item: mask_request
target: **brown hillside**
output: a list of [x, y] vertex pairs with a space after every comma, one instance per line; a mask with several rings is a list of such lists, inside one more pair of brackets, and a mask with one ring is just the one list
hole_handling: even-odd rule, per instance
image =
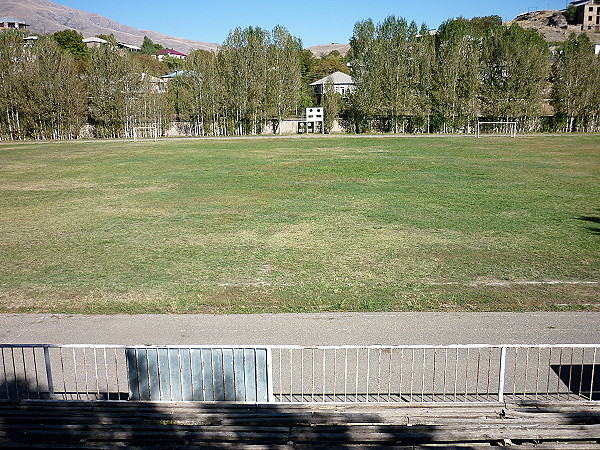
[[[573, 33], [582, 34], [581, 25], [567, 25], [566, 20], [561, 10], [541, 10], [522, 14], [505, 24], [509, 25], [515, 22], [525, 29], [534, 29], [543, 35], [546, 41], [551, 42], [561, 42], [566, 40]], [[588, 35], [593, 42], [600, 43], [600, 33], [588, 33]]]
[[118, 41], [140, 46], [145, 35], [167, 48], [172, 48], [186, 53], [193, 49], [215, 50], [218, 46], [217, 44], [191, 40], [165, 35], [154, 31], [138, 29], [124, 25], [97, 14], [90, 13], [64, 6], [49, 0], [0, 0], [0, 17], [12, 17], [26, 21], [30, 26], [30, 32], [44, 34], [66, 29], [74, 29], [82, 33], [85, 38], [101, 34], [114, 34]]
[[319, 58], [328, 54], [332, 51], [335, 50], [339, 51], [342, 56], [346, 55], [350, 49], [350, 44], [343, 44], [334, 43], [327, 45], [317, 45], [306, 48], [311, 51], [315, 57]]

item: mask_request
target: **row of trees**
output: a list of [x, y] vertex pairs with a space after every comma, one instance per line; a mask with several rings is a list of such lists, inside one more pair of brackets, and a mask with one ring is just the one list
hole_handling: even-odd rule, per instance
[[397, 132], [409, 130], [422, 132], [467, 130], [482, 117], [492, 120], [518, 120], [522, 130], [541, 130], [543, 111], [550, 101], [555, 111], [553, 126], [567, 131], [580, 130], [597, 130], [599, 125], [600, 93], [596, 83], [600, 76], [600, 58], [594, 55], [594, 47], [586, 35], [572, 36], [551, 55], [548, 44], [537, 31], [523, 29], [519, 25], [504, 26], [499, 17], [448, 20], [433, 36], [424, 25], [419, 31], [414, 22], [409, 25], [404, 19], [391, 16], [376, 26], [370, 19], [357, 23], [351, 43], [353, 62], [353, 73], [357, 89], [349, 108], [357, 131], [367, 129], [377, 117], [381, 128]]
[[197, 135], [255, 134], [263, 132], [269, 126], [277, 133], [280, 122], [299, 106], [301, 87], [300, 56], [302, 49], [301, 41], [293, 37], [284, 27], [276, 27], [271, 32], [252, 27], [245, 29], [238, 28], [230, 33], [218, 54], [205, 51], [193, 51], [188, 57], [183, 71], [169, 86], [174, 95], [178, 119], [191, 124], [190, 133]]
[[[519, 120], [521, 130], [597, 131], [600, 127], [600, 56], [595, 56], [593, 45], [585, 35], [572, 36], [552, 54], [539, 33], [516, 26], [504, 27], [498, 17], [448, 20], [435, 35], [403, 19], [391, 16], [376, 25], [370, 19], [356, 23], [349, 53], [345, 58], [335, 52], [319, 60], [302, 48], [302, 43], [281, 26], [269, 31], [254, 27], [233, 29], [218, 52], [192, 51], [166, 89], [154, 78], [169, 69], [152, 56], [158, 47], [148, 39], [144, 44], [147, 55], [118, 49], [116, 42], [90, 49], [80, 45], [81, 35], [71, 31], [41, 37], [34, 46], [25, 46], [20, 32], [0, 32], [0, 88], [4, 95], [0, 101], [0, 139], [64, 139], [87, 135], [99, 137], [130, 137], [135, 127], [157, 124], [162, 134], [175, 120], [191, 135], [240, 135], [280, 131], [280, 121], [319, 100], [326, 109], [327, 128], [331, 128], [333, 116], [340, 114], [351, 131], [363, 132], [372, 129], [396, 132], [446, 132], [467, 131], [483, 117], [495, 120]], [[328, 82], [322, 99], [314, 99], [308, 84], [336, 69], [351, 73], [357, 86], [354, 93], [342, 99]], [[551, 104], [555, 115], [545, 117]]]
[[43, 36], [32, 46], [23, 46], [23, 36], [16, 32], [0, 33], [0, 89], [2, 93], [0, 123], [0, 137], [7, 139], [66, 139], [80, 137], [86, 129], [93, 130], [89, 135], [100, 137], [118, 137], [131, 135], [133, 127], [149, 123], [159, 123], [165, 126], [171, 121], [171, 103], [165, 95], [159, 95], [149, 76], [142, 76], [145, 70], [140, 61], [127, 52], [122, 52], [109, 45], [91, 49], [85, 60], [64, 50], [53, 36]]

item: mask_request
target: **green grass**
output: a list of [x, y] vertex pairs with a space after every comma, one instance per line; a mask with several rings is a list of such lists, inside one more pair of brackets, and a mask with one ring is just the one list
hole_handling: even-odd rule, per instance
[[502, 138], [336, 138], [189, 140], [133, 143], [123, 142], [0, 143], [0, 312], [128, 313], [231, 313], [254, 312], [434, 310], [600, 310], [600, 135]]

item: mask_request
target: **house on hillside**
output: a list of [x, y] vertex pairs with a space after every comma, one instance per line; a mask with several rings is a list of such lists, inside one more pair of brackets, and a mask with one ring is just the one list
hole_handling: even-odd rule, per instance
[[167, 57], [170, 57], [183, 60], [186, 59], [187, 55], [172, 49], [162, 49], [158, 51], [158, 59], [162, 61], [163, 60]]
[[93, 48], [98, 47], [101, 45], [106, 44], [109, 42], [105, 40], [97, 37], [90, 37], [88, 38], [84, 38], [83, 41], [86, 45], [89, 48]]
[[120, 48], [128, 50], [133, 52], [137, 52], [141, 51], [141, 47], [140, 47], [130, 44], [122, 42], [117, 42], [117, 46]]
[[312, 86], [315, 88], [315, 92], [317, 96], [321, 96], [324, 94], [328, 80], [331, 79], [333, 83], [334, 90], [338, 93], [344, 97], [354, 91], [355, 87], [354, 81], [350, 75], [338, 71], [333, 73], [310, 84]]
[[18, 30], [25, 31], [29, 28], [29, 24], [25, 23], [25, 22], [18, 19], [12, 18], [0, 18], [0, 31], [11, 30]]
[[577, 23], [582, 25], [582, 30], [585, 31], [600, 32], [600, 0], [581, 0], [577, 1], [572, 1], [570, 5], [577, 8]]

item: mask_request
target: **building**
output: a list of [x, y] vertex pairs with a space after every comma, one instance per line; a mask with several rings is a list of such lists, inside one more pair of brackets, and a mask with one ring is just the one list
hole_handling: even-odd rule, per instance
[[84, 38], [83, 41], [86, 45], [89, 48], [93, 48], [98, 47], [103, 44], [107, 44], [109, 42], [105, 40], [97, 37], [90, 37], [88, 38]]
[[188, 56], [187, 55], [172, 49], [162, 49], [158, 51], [158, 58], [163, 61], [166, 57], [170, 57], [178, 59], [184, 59]]
[[134, 52], [139, 52], [141, 49], [141, 47], [126, 43], [122, 42], [117, 42], [117, 46], [120, 48], [128, 50]]
[[310, 84], [312, 86], [314, 86], [316, 94], [319, 96], [323, 95], [325, 91], [326, 85], [329, 79], [332, 80], [335, 92], [336, 92], [343, 96], [343, 97], [354, 91], [355, 87], [354, 81], [350, 75], [338, 71], [331, 74], [325, 77]]
[[25, 22], [18, 19], [10, 18], [0, 18], [0, 31], [11, 30], [18, 30], [27, 31], [30, 25], [25, 23]]
[[578, 11], [578, 18], [577, 23], [582, 25], [582, 30], [585, 31], [600, 32], [600, 0], [582, 0], [578, 1], [574, 1], [569, 5], [576, 7]]

